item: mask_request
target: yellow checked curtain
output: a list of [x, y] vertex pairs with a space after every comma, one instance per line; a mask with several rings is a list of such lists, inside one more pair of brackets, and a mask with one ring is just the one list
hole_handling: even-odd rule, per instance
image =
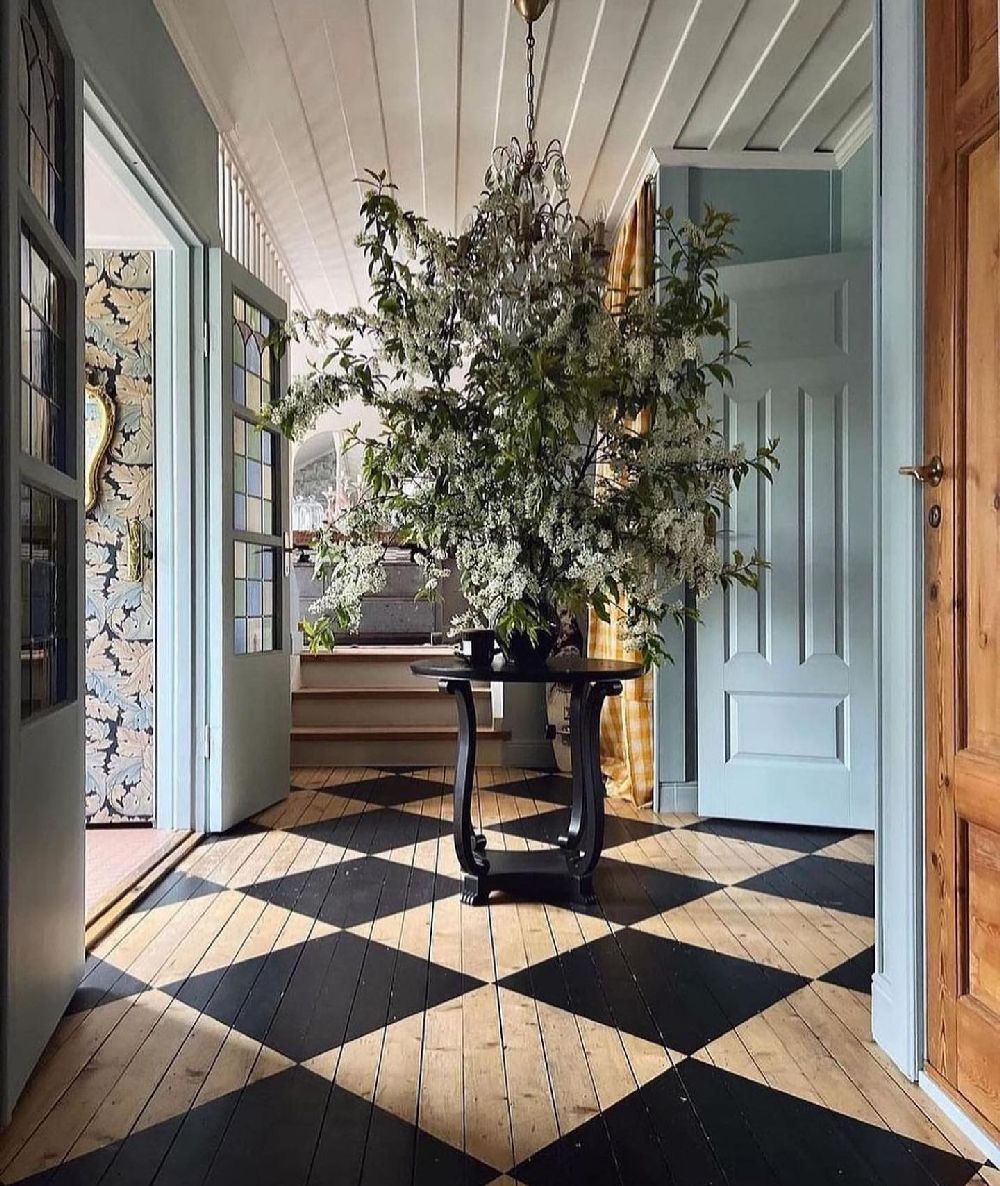
[[[601, 762], [609, 795], [630, 800], [639, 806], [650, 806], [653, 797], [654, 743], [653, 706], [653, 675], [649, 673], [640, 679], [626, 683], [622, 695], [605, 701], [601, 723]], [[655, 185], [650, 179], [643, 186], [632, 209], [617, 235], [609, 267], [608, 306], [612, 308], [621, 303], [628, 289], [647, 288], [652, 282], [655, 241]], [[620, 612], [612, 611], [610, 623], [604, 622], [591, 610], [589, 622], [588, 651], [592, 657], [636, 661], [639, 657], [624, 645], [619, 623]], [[648, 414], [643, 413], [632, 424], [641, 433], [649, 428]]]

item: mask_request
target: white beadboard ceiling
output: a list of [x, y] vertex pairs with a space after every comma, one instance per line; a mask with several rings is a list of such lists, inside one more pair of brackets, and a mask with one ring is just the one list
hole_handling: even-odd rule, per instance
[[[524, 131], [524, 26], [509, 0], [156, 0], [162, 17], [232, 152], [236, 156], [302, 297], [311, 305], [340, 309], [366, 295], [366, 269], [353, 240], [359, 229], [357, 176], [366, 168], [387, 168], [404, 201], [444, 228], [459, 226], [476, 199], [492, 146]], [[723, 162], [836, 167], [868, 133], [872, 106], [872, 0], [555, 0], [535, 29], [539, 140], [561, 137], [572, 175], [574, 201], [588, 215], [603, 201], [612, 225], [619, 219], [654, 152], [662, 159], [698, 160], [697, 152]]]

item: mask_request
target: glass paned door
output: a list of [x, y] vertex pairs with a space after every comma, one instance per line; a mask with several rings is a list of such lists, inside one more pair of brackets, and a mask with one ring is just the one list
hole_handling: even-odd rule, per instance
[[212, 829], [225, 829], [287, 794], [289, 784], [291, 647], [288, 617], [288, 568], [286, 551], [288, 447], [281, 435], [260, 424], [260, 412], [280, 396], [286, 383], [287, 358], [279, 359], [270, 341], [272, 329], [288, 315], [284, 303], [229, 256], [218, 253], [220, 329], [218, 428], [209, 472], [220, 475], [217, 500], [221, 544], [216, 569], [220, 592], [215, 609], [215, 644], [221, 676], [213, 692], [212, 730], [219, 732], [219, 746], [212, 745], [209, 814]]
[[0, 532], [6, 551], [0, 610], [4, 670], [0, 685], [3, 736], [0, 746], [0, 867], [5, 871], [0, 890], [0, 1126], [9, 1113], [79, 981], [83, 962], [84, 902], [83, 489], [82, 82], [49, 0], [14, 0], [0, 7], [2, 134], [0, 212], [6, 249], [0, 278], [4, 341], [12, 346], [2, 353]]

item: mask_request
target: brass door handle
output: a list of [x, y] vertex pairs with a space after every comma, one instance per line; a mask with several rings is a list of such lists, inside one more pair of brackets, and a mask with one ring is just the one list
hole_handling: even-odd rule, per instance
[[920, 483], [935, 487], [941, 484], [945, 471], [941, 456], [934, 455], [927, 464], [904, 466], [899, 468], [900, 475], [910, 476]]
[[144, 526], [142, 520], [137, 518], [132, 518], [127, 521], [126, 531], [127, 535], [127, 579], [136, 582], [143, 580], [146, 572], [145, 537]]

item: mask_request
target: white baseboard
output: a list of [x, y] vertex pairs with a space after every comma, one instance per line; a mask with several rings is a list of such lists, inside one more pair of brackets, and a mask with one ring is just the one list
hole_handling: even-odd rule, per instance
[[660, 782], [654, 805], [656, 811], [663, 813], [697, 813], [698, 799], [698, 784], [695, 780], [688, 782]]
[[930, 1076], [921, 1070], [918, 1080], [919, 1086], [933, 1101], [956, 1127], [982, 1152], [983, 1156], [995, 1165], [1000, 1165], [1000, 1148], [959, 1106]]

